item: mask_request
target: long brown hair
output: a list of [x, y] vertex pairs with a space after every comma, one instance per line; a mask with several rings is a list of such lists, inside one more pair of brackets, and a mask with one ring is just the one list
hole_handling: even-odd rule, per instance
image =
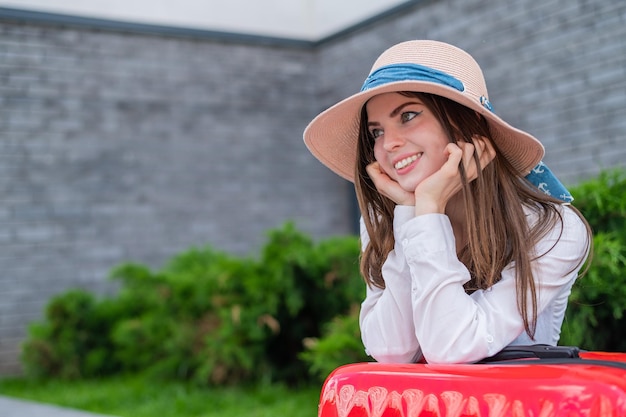
[[[515, 265], [518, 309], [523, 319], [526, 332], [533, 338], [537, 319], [537, 292], [531, 266], [533, 260], [544, 255], [532, 253], [532, 249], [545, 234], [563, 221], [556, 206], [562, 202], [541, 192], [519, 175], [499, 151], [497, 145], [491, 138], [488, 122], [471, 109], [446, 98], [423, 93], [404, 92], [400, 94], [419, 98], [438, 120], [452, 144], [462, 140], [471, 144], [475, 135], [490, 140], [496, 151], [496, 158], [482, 170], [476, 152], [474, 158], [479, 168], [479, 174], [476, 180], [468, 182], [463, 167], [459, 167], [463, 185], [462, 194], [465, 207], [467, 244], [458, 252], [459, 259], [469, 270], [472, 279], [464, 286], [467, 293], [490, 287], [500, 280], [503, 269], [513, 261]], [[367, 113], [364, 105], [361, 114], [355, 181], [358, 202], [370, 240], [361, 255], [360, 270], [368, 285], [383, 288], [385, 284], [382, 274], [382, 265], [394, 246], [393, 219], [395, 203], [378, 192], [365, 168], [374, 161], [373, 139], [367, 128]], [[527, 222], [524, 209], [536, 212], [538, 220], [530, 227]], [[590, 237], [592, 231], [583, 216], [572, 207], [585, 223]]]

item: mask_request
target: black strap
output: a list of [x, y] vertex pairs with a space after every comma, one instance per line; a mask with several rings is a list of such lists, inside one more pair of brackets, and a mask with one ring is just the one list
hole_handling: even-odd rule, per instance
[[478, 363], [489, 363], [519, 359], [526, 359], [530, 358], [539, 359], [546, 359], [579, 358], [580, 348], [573, 346], [555, 346], [540, 344], [534, 345], [507, 346], [503, 350], [492, 356], [479, 361]]

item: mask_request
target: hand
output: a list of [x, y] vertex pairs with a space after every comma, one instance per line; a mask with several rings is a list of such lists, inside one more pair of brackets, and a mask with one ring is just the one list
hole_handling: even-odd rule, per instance
[[472, 181], [478, 177], [478, 167], [474, 158], [474, 150], [477, 153], [481, 169], [490, 163], [496, 155], [493, 147], [485, 138], [475, 137], [473, 143], [462, 142], [448, 144], [444, 151], [447, 155], [447, 160], [439, 170], [419, 184], [415, 191], [415, 215], [430, 213], [444, 213], [449, 200], [462, 189], [462, 183], [459, 164], [463, 164], [468, 183]]
[[415, 196], [413, 193], [405, 191], [399, 184], [387, 175], [383, 170], [378, 162], [373, 162], [366, 167], [366, 171], [372, 180], [376, 188], [381, 194], [395, 202], [396, 204], [401, 205], [413, 206], [415, 203]]

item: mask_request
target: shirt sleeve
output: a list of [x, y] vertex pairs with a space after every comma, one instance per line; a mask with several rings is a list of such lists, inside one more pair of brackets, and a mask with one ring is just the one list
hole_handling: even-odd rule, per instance
[[[501, 280], [489, 289], [466, 294], [462, 285], [470, 279], [468, 270], [457, 258], [452, 227], [446, 215], [428, 214], [412, 218], [394, 225], [396, 244], [383, 268], [386, 289], [369, 289], [362, 306], [361, 329], [364, 342], [369, 354], [379, 361], [406, 362], [415, 360], [421, 353], [429, 363], [454, 363], [473, 362], [496, 353], [524, 332], [523, 320], [518, 311], [514, 268], [511, 264], [503, 271]], [[575, 280], [588, 246], [586, 228], [572, 210], [565, 207], [561, 211], [564, 227], [559, 225], [541, 240], [535, 250], [539, 256], [532, 264], [538, 295], [538, 315], [564, 291], [568, 291]]]
[[[408, 278], [409, 270], [397, 235], [394, 249], [388, 256], [382, 270], [386, 285], [385, 289], [367, 285], [366, 296], [361, 306], [360, 315], [360, 325], [362, 338], [367, 353], [379, 362], [396, 363], [410, 363], [419, 359], [419, 345], [416, 338], [413, 322], [410, 292], [411, 282]], [[394, 213], [394, 232], [401, 230], [403, 225], [414, 217], [414, 206], [396, 206]], [[369, 242], [369, 237], [361, 218], [361, 245], [364, 249]]]

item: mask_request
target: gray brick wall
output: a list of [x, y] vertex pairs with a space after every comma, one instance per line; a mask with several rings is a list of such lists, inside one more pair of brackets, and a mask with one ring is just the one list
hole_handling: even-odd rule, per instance
[[316, 109], [314, 84], [308, 78], [316, 56], [305, 49], [226, 44], [215, 42], [5, 22], [0, 27], [0, 194], [0, 372], [18, 371], [16, 356], [28, 322], [41, 317], [42, 309], [51, 296], [74, 286], [102, 293], [114, 290], [107, 278], [110, 268], [128, 259], [158, 267], [172, 255], [195, 245], [210, 244], [225, 251], [253, 255], [265, 240], [265, 232], [289, 220], [316, 236], [350, 232], [348, 189], [304, 150], [301, 138], [303, 127]]
[[552, 0], [450, 1], [419, 1], [411, 8], [309, 49], [294, 46], [230, 43], [215, 40], [146, 35], [5, 20], [0, 22], [0, 303], [0, 374], [19, 372], [18, 351], [28, 323], [41, 317], [42, 309], [52, 295], [76, 286], [104, 294], [115, 290], [106, 278], [111, 267], [129, 259], [158, 267], [172, 255], [191, 246], [209, 244], [229, 252], [254, 255], [265, 240], [265, 232], [290, 219], [317, 238], [351, 232], [354, 223], [351, 188], [312, 158], [301, 143], [302, 128], [319, 110], [358, 90], [375, 57], [393, 43], [414, 38], [433, 38], [457, 44], [472, 53], [483, 66], [496, 112], [514, 125], [537, 135], [547, 147], [546, 161], [569, 184], [612, 166], [623, 166], [626, 150], [626, 109], [626, 4], [621, 0]]

